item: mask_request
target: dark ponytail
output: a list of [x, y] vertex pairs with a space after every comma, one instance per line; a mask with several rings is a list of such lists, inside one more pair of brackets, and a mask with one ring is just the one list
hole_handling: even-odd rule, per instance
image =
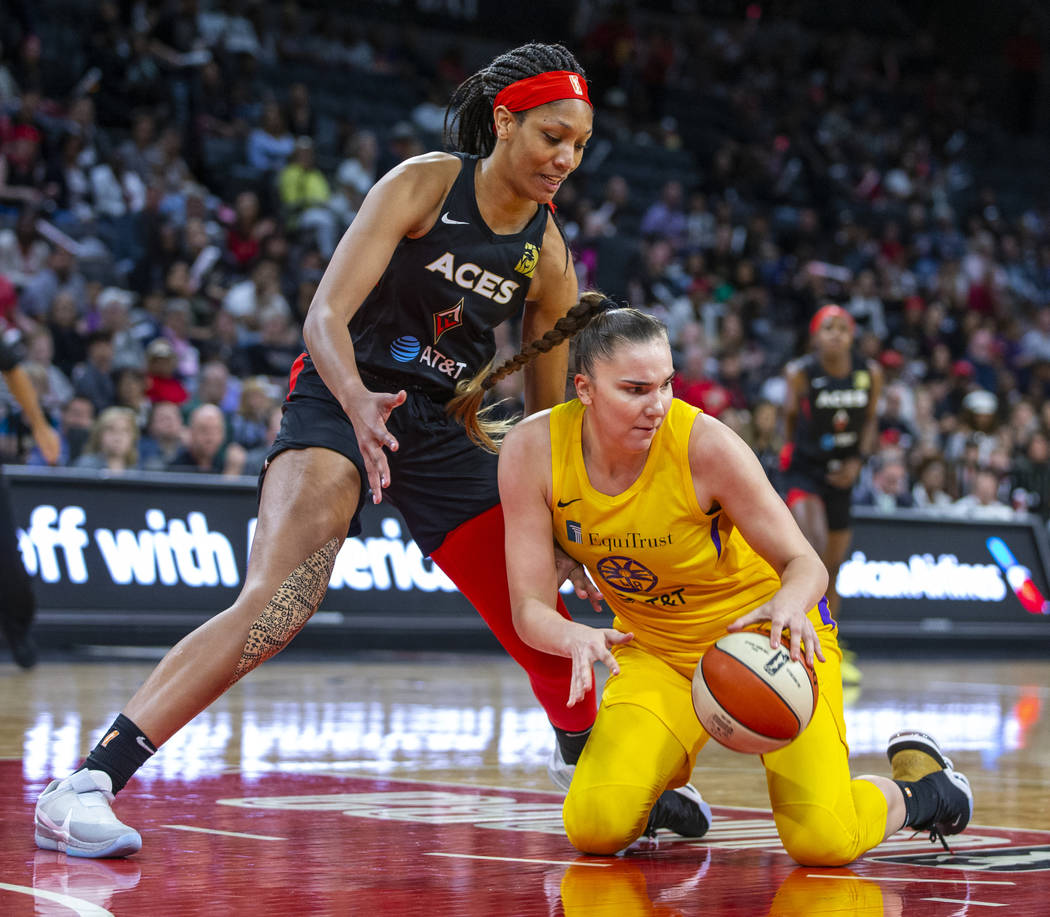
[[565, 342], [582, 330], [603, 310], [616, 308], [617, 304], [597, 292], [587, 292], [582, 295], [579, 301], [540, 338], [529, 343], [517, 354], [494, 368], [495, 358], [471, 379], [457, 385], [457, 393], [446, 406], [447, 414], [463, 424], [472, 441], [488, 451], [497, 453], [500, 441], [512, 425], [512, 421], [486, 419], [493, 406], [481, 408], [485, 393], [502, 379], [529, 364], [538, 356]]

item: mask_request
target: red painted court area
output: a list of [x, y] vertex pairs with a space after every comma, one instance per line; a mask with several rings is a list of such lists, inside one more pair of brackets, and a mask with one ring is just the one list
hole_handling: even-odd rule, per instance
[[798, 868], [781, 849], [768, 811], [714, 807], [715, 823], [705, 839], [690, 842], [666, 835], [617, 859], [581, 857], [563, 836], [557, 793], [303, 773], [248, 778], [236, 772], [188, 781], [155, 779], [118, 798], [117, 812], [144, 835], [144, 850], [128, 860], [89, 861], [37, 850], [32, 841], [32, 805], [42, 785], [24, 781], [18, 760], [0, 762], [0, 913], [8, 917], [35, 915], [238, 915], [243, 914], [376, 915], [488, 915], [622, 917], [649, 915], [921, 915], [928, 917], [971, 914], [1046, 915], [1050, 883], [1050, 832], [972, 826], [954, 841], [954, 854], [903, 833], [846, 869]]

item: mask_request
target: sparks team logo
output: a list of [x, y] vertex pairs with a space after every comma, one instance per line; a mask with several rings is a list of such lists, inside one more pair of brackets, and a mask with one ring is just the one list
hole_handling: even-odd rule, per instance
[[515, 271], [529, 278], [532, 277], [538, 262], [539, 250], [534, 244], [526, 242], [523, 253], [515, 268]]
[[583, 540], [582, 533], [582, 527], [580, 522], [571, 520], [566, 520], [566, 528], [568, 540], [574, 543], [582, 544]]
[[390, 348], [390, 353], [394, 360], [398, 362], [405, 363], [412, 362], [420, 352], [421, 348], [421, 342], [415, 337], [406, 335], [398, 338], [391, 343]]
[[437, 344], [442, 335], [447, 332], [462, 325], [462, 314], [464, 306], [464, 299], [462, 299], [452, 307], [444, 311], [433, 314], [434, 330], [434, 339], [433, 343]]
[[624, 556], [609, 556], [601, 560], [597, 566], [597, 570], [601, 577], [613, 587], [621, 591], [631, 593], [649, 592], [656, 586], [658, 579], [654, 573], [642, 564], [631, 558]]
[[990, 552], [1003, 572], [1008, 583], [1024, 608], [1030, 613], [1046, 615], [1050, 613], [1050, 603], [1044, 597], [1032, 579], [1031, 571], [1018, 563], [1012, 552], [1002, 539], [994, 536], [987, 539], [986, 544]]

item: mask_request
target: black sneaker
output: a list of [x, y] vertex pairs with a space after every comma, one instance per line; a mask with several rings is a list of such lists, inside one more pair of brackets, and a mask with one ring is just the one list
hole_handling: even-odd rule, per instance
[[918, 732], [900, 732], [891, 737], [887, 751], [894, 780], [923, 783], [933, 789], [937, 800], [936, 812], [924, 823], [910, 826], [917, 831], [929, 831], [931, 841], [939, 841], [946, 850], [951, 850], [944, 837], [963, 832], [972, 817], [973, 809], [973, 796], [967, 777], [954, 770], [951, 759], [942, 753], [939, 746], [933, 738]]
[[709, 830], [712, 817], [710, 806], [703, 800], [699, 792], [690, 784], [664, 791], [653, 806], [644, 834], [649, 837], [655, 837], [657, 829], [666, 828], [681, 836], [691, 838], [700, 838]]

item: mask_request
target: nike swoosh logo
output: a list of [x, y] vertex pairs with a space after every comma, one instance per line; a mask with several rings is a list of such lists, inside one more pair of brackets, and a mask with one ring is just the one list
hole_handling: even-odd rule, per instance
[[566, 501], [558, 500], [556, 505], [560, 508], [563, 508], [569, 505], [582, 499], [583, 498], [576, 498]]
[[136, 737], [136, 742], [145, 750], [152, 755], [156, 751], [149, 744], [147, 740], [142, 736], [140, 735]]
[[446, 224], [451, 225], [469, 225], [469, 221], [462, 221], [450, 218], [448, 211], [442, 214], [441, 221]]

